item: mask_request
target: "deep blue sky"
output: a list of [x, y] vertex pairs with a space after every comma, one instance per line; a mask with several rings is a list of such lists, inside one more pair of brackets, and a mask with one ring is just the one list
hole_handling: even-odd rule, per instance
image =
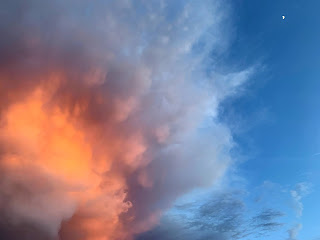
[[[320, 55], [320, 49], [317, 45], [320, 40], [320, 29], [316, 27], [320, 20], [317, 10], [320, 6], [320, 2], [312, 1], [235, 1], [233, 6], [237, 21], [235, 37], [230, 54], [227, 59], [238, 64], [248, 65], [258, 63], [262, 65], [248, 85], [246, 93], [226, 103], [224, 107], [228, 118], [231, 114], [243, 118], [248, 125], [246, 133], [240, 132], [237, 136], [241, 146], [247, 148], [256, 147], [261, 161], [255, 161], [257, 165], [264, 164], [267, 168], [280, 158], [284, 161], [289, 158], [291, 162], [296, 159], [296, 164], [301, 164], [307, 168], [313, 167], [316, 159], [311, 156], [319, 151], [319, 130], [317, 126], [320, 116], [316, 105], [319, 101], [320, 73], [319, 65]], [[247, 163], [254, 168], [254, 162]], [[285, 20], [280, 19], [282, 15], [286, 16]]]
[[[317, 230], [317, 218], [320, 214], [318, 204], [320, 200], [319, 189], [320, 155], [316, 155], [320, 150], [320, 133], [318, 125], [320, 118], [319, 104], [320, 100], [320, 50], [319, 46], [320, 40], [319, 16], [320, 2], [315, 0], [271, 0], [265, 1], [241, 0], [232, 2], [235, 28], [234, 39], [230, 53], [225, 59], [237, 67], [246, 66], [259, 63], [261, 67], [248, 85], [245, 93], [225, 103], [224, 108], [224, 117], [232, 124], [232, 117], [240, 121], [240, 125], [246, 127], [246, 131], [239, 131], [235, 138], [247, 160], [240, 168], [251, 186], [258, 185], [267, 180], [284, 185], [293, 185], [298, 182], [310, 182], [312, 186], [312, 193], [304, 199], [304, 212], [301, 218], [303, 226], [299, 239], [314, 239], [320, 236], [320, 230]], [[281, 19], [282, 14], [286, 16], [285, 20]]]

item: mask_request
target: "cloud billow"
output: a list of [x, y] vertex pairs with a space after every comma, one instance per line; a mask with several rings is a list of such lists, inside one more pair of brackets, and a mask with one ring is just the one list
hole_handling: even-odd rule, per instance
[[221, 54], [228, 44], [225, 32], [223, 3], [219, 1], [139, 1], [69, 1], [11, 0], [3, 2], [1, 11], [0, 70], [0, 124], [0, 215], [0, 237], [7, 239], [53, 239], [70, 240], [131, 239], [136, 234], [149, 230], [158, 222], [160, 217], [172, 204], [175, 199], [197, 187], [209, 186], [222, 176], [232, 162], [229, 153], [233, 145], [232, 135], [228, 127], [218, 120], [218, 106], [225, 98], [236, 93], [241, 84], [252, 74], [252, 69], [235, 72], [218, 73], [214, 68], [213, 54]]

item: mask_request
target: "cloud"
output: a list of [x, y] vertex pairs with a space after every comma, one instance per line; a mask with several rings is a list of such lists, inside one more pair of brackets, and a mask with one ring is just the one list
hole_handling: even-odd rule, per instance
[[[303, 201], [302, 203], [303, 198], [309, 195], [312, 191], [312, 184], [308, 182], [303, 182], [297, 183], [294, 187], [282, 186], [278, 184], [269, 181], [265, 181], [261, 187], [262, 193], [257, 200], [257, 203], [261, 203], [279, 207], [282, 209], [286, 209], [289, 201], [294, 211], [295, 215], [291, 221], [295, 222], [302, 217], [304, 208]], [[302, 223], [295, 223], [287, 232], [289, 236], [288, 239], [296, 239], [299, 232], [302, 228]], [[269, 215], [267, 213], [266, 217]]]
[[245, 187], [236, 183], [231, 183], [236, 185], [236, 189], [231, 189], [227, 186], [221, 187], [212, 191], [205, 191], [205, 194], [197, 192], [178, 202], [162, 219], [159, 225], [151, 230], [137, 236], [136, 240], [163, 239], [191, 239], [202, 240], [211, 238], [219, 240], [238, 239], [260, 239], [270, 236], [274, 237], [278, 234], [288, 234], [288, 240], [296, 240], [302, 227], [301, 223], [294, 224], [287, 231], [290, 221], [287, 217], [291, 215], [287, 205], [289, 199], [302, 204], [300, 205], [295, 205], [302, 214], [303, 206], [301, 200], [312, 192], [312, 185], [307, 182], [297, 183], [293, 190], [289, 190], [287, 186], [283, 186], [266, 180], [262, 185], [252, 190], [248, 193]]
[[283, 226], [285, 224], [275, 221], [278, 218], [285, 216], [286, 215], [282, 212], [272, 209], [266, 209], [261, 212], [252, 219], [253, 225], [255, 229], [261, 229], [259, 230], [263, 233], [271, 232]]
[[[293, 202], [293, 206], [296, 214], [296, 217], [299, 218], [302, 216], [304, 208], [302, 201], [302, 199], [306, 196], [311, 193], [312, 186], [310, 183], [306, 182], [302, 182], [297, 184], [296, 184], [295, 188], [292, 190], [290, 192]], [[289, 236], [288, 240], [296, 240], [299, 233], [302, 228], [302, 224], [298, 223], [288, 230], [288, 234]]]
[[302, 224], [296, 224], [296, 225], [292, 227], [292, 228], [288, 230], [289, 237], [288, 240], [296, 240], [299, 232], [302, 228]]
[[242, 239], [246, 237], [256, 238], [260, 238], [280, 229], [285, 225], [278, 220], [283, 217], [285, 213], [272, 209], [260, 209], [257, 214], [250, 213], [245, 204], [243, 198], [244, 193], [237, 191], [219, 193], [215, 193], [207, 197], [205, 201], [198, 200], [194, 202], [189, 202], [175, 206], [174, 210], [170, 211], [156, 228], [137, 237], [137, 240], [162, 239], [193, 239], [198, 240], [211, 239]]
[[[219, 104], [226, 98], [237, 93], [240, 86], [254, 71], [253, 67], [237, 72], [228, 71], [220, 72], [214, 61], [227, 47], [227, 27], [223, 21], [227, 14], [222, 1], [132, 1], [128, 0], [110, 1], [79, 1], [7, 0], [1, 6], [0, 44], [0, 147], [0, 217], [5, 223], [1, 224], [1, 234], [7, 239], [21, 239], [25, 228], [32, 239], [54, 239], [59, 237], [63, 240], [94, 239], [130, 239], [134, 235], [152, 228], [159, 220], [162, 213], [172, 206], [175, 199], [197, 187], [210, 186], [223, 175], [232, 162], [229, 153], [233, 146], [232, 135], [229, 128], [218, 119]], [[202, 218], [212, 218], [203, 211], [198, 212]], [[217, 228], [226, 228], [223, 224]]]
[[311, 185], [310, 183], [302, 182], [297, 184], [296, 183], [295, 189], [290, 191], [291, 196], [293, 200], [294, 209], [297, 217], [301, 217], [303, 212], [303, 207], [302, 198], [306, 196], [311, 193]]

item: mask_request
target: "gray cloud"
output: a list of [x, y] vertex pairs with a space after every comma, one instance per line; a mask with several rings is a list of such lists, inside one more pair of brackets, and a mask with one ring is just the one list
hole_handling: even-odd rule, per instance
[[204, 202], [200, 204], [195, 202], [176, 206], [177, 210], [167, 216], [158, 227], [137, 237], [137, 240], [164, 239], [194, 239], [198, 240], [211, 239], [242, 239], [246, 237], [257, 238], [268, 235], [274, 231], [279, 230], [284, 224], [279, 222], [279, 218], [283, 217], [285, 213], [272, 209], [261, 210], [258, 214], [252, 215], [249, 212], [241, 198], [242, 193], [236, 192], [231, 193], [225, 193], [221, 195], [214, 195]]
[[273, 209], [268, 209], [259, 213], [259, 214], [252, 218], [252, 223], [254, 228], [256, 229], [260, 229], [262, 233], [265, 233], [273, 231], [284, 225], [285, 224], [275, 221], [276, 219], [284, 216], [285, 215], [283, 212], [277, 211]]
[[28, 240], [32, 239], [41, 240], [55, 240], [53, 237], [41, 228], [32, 224], [14, 224], [6, 222], [2, 220], [1, 222], [0, 220], [0, 239], [11, 239]]

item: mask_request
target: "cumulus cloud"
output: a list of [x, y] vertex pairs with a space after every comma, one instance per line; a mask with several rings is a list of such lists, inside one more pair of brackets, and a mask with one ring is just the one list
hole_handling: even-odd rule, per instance
[[231, 162], [229, 152], [233, 145], [232, 136], [229, 129], [218, 120], [218, 108], [221, 101], [232, 94], [236, 94], [239, 87], [252, 73], [255, 69], [248, 69], [238, 72], [219, 73], [212, 58], [214, 54], [221, 54], [226, 45], [223, 4], [219, 1], [132, 1], [128, 0], [110, 1], [77, 1], [9, 0], [3, 2], [1, 7], [0, 40], [0, 139], [0, 193], [1, 239], [64, 239], [72, 240], [131, 239], [133, 235], [147, 230], [154, 226], [163, 212], [170, 207], [176, 198], [196, 187], [209, 186], [224, 174]]

